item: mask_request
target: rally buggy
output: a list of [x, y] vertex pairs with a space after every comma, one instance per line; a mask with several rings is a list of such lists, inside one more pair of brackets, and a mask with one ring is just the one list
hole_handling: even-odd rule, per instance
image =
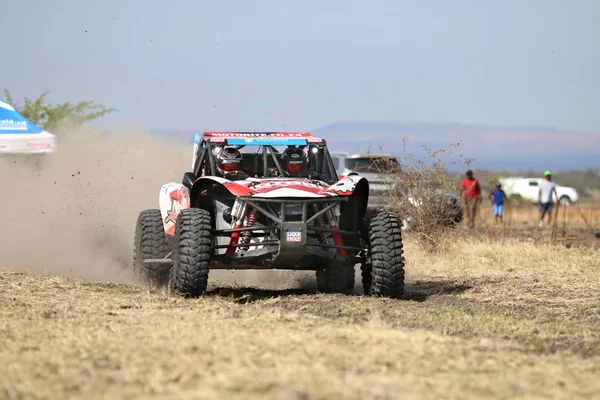
[[354, 287], [355, 265], [360, 263], [365, 294], [398, 298], [402, 297], [404, 281], [404, 263], [400, 221], [393, 215], [384, 211], [367, 212], [369, 182], [357, 173], [351, 173], [339, 180], [325, 140], [311, 136], [308, 132], [206, 132], [195, 137], [192, 161], [193, 170], [184, 174], [181, 184], [172, 182], [164, 185], [160, 190], [159, 209], [145, 210], [138, 216], [135, 235], [134, 268], [143, 279], [153, 284], [168, 285], [172, 291], [185, 296], [195, 297], [204, 294], [210, 269], [283, 269], [316, 271], [318, 290], [322, 292], [347, 292]]

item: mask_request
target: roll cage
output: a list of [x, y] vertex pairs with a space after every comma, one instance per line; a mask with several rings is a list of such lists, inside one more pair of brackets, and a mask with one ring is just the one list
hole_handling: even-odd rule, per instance
[[[279, 132], [267, 133], [235, 132], [223, 133], [219, 136], [215, 136], [215, 133], [206, 132], [201, 136], [196, 133], [193, 156], [193, 172], [196, 177], [205, 176], [214, 176], [227, 178], [233, 180], [251, 177], [257, 178], [292, 177], [305, 177], [321, 180], [329, 184], [337, 183], [338, 177], [325, 140], [313, 137], [306, 133], [289, 132], [282, 136]], [[281, 167], [281, 155], [285, 147], [297, 147], [307, 152], [309, 161], [308, 171], [302, 175], [291, 176]], [[238, 174], [230, 174], [226, 177], [221, 175], [216, 167], [216, 158], [220, 150], [226, 146], [240, 150], [243, 158], [241, 169]]]

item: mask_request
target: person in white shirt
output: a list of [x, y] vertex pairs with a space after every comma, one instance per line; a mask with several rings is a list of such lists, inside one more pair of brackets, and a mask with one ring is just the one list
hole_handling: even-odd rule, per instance
[[553, 193], [555, 197], [558, 202], [558, 196], [556, 190], [556, 184], [552, 180], [552, 175], [551, 171], [544, 171], [545, 179], [540, 181], [539, 186], [539, 191], [538, 198], [540, 206], [540, 218], [539, 227], [542, 228], [545, 215], [549, 216], [548, 217], [548, 225], [551, 225], [551, 220], [552, 212], [554, 204]]

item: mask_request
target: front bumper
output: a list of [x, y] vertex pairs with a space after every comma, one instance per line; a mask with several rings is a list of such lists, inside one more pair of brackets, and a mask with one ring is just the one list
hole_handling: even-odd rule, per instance
[[[348, 197], [337, 197], [298, 199], [292, 198], [282, 199], [238, 197], [237, 201], [243, 206], [261, 215], [260, 219], [263, 223], [250, 227], [243, 227], [227, 229], [217, 229], [212, 232], [216, 236], [229, 237], [243, 234], [251, 236], [254, 240], [248, 242], [232, 244], [220, 244], [213, 246], [215, 250], [229, 249], [229, 252], [213, 255], [211, 268], [268, 269], [272, 268], [285, 269], [318, 269], [323, 267], [323, 261], [330, 260], [348, 261], [356, 257], [357, 253], [363, 250], [362, 248], [340, 244], [344, 238], [359, 236], [359, 232], [342, 230], [335, 226], [319, 226], [318, 221], [344, 202], [348, 201]], [[337, 234], [342, 240], [321, 241], [322, 236], [336, 237]], [[317, 211], [311, 209], [315, 204], [319, 206]]]

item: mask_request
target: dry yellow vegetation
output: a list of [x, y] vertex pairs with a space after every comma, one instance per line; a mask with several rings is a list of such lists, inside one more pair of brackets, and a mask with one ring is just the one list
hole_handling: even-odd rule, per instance
[[[600, 202], [588, 202], [586, 203], [575, 203], [568, 207], [559, 206], [554, 208], [557, 226], [559, 230], [572, 231], [587, 231], [600, 229]], [[524, 228], [536, 228], [539, 221], [539, 205], [524, 203], [518, 208], [505, 208], [504, 223], [515, 229]], [[485, 225], [493, 225], [494, 218], [492, 209], [488, 202], [484, 200], [480, 215], [481, 222]]]
[[499, 242], [473, 239], [462, 239], [443, 254], [427, 254], [407, 239], [407, 275], [405, 299], [396, 301], [353, 295], [324, 295], [291, 288], [265, 289], [224, 286], [215, 281], [209, 294], [199, 299], [183, 299], [159, 290], [121, 284], [94, 282], [1, 268], [0, 274], [0, 397], [8, 399], [31, 398], [240, 398], [310, 399], [475, 398], [600, 398], [600, 252], [591, 248], [571, 248], [506, 240]]

